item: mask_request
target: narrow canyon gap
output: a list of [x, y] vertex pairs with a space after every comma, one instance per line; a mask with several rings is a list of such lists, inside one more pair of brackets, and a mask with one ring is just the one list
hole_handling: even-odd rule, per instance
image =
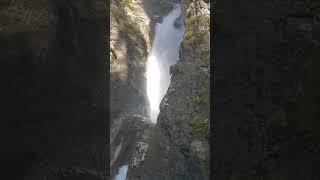
[[[170, 66], [174, 64], [178, 61], [179, 55], [179, 48], [183, 35], [184, 31], [183, 20], [181, 16], [181, 5], [175, 5], [168, 15], [164, 17], [162, 22], [156, 24], [155, 31], [154, 39], [151, 53], [148, 59], [146, 77], [147, 75], [147, 93], [149, 101], [150, 107], [150, 120], [154, 123], [156, 123], [159, 112], [159, 107], [161, 100], [164, 96], [169, 86], [170, 82]], [[119, 168], [118, 173], [113, 180], [126, 180], [128, 165], [124, 165]]]
[[110, 110], [111, 114], [110, 145], [110, 179], [144, 180], [157, 179], [171, 179], [184, 180], [188, 178], [208, 179], [208, 171], [209, 147], [208, 143], [209, 133], [209, 81], [210, 77], [209, 44], [210, 35], [209, 28], [210, 11], [209, 4], [200, 0], [195, 1], [183, 0], [179, 2], [175, 0], [151, 1], [111, 0], [110, 33], [110, 70], [111, 75], [110, 90]]

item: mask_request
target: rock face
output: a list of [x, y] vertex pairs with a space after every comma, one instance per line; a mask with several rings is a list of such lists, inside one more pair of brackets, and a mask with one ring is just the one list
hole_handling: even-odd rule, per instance
[[[111, 1], [110, 34], [110, 109], [111, 118], [110, 146], [110, 167], [111, 179], [115, 176], [121, 166], [125, 165], [136, 166], [144, 159], [144, 155], [148, 148], [144, 148], [147, 144], [143, 145], [145, 140], [144, 137], [145, 132], [151, 125], [148, 116], [148, 109], [149, 105], [146, 93], [146, 61], [151, 47], [149, 34], [150, 32], [150, 19], [143, 9], [143, 5], [141, 1], [135, 1], [127, 0], [125, 1]], [[136, 153], [136, 146], [138, 150]]]
[[111, 134], [111, 138], [110, 142], [111, 144], [110, 151], [111, 149], [110, 158], [111, 158], [110, 165], [111, 169], [110, 171], [112, 179], [115, 176], [121, 166], [125, 165], [129, 165], [129, 167], [137, 167], [144, 163], [146, 153], [147, 153], [148, 149], [148, 142], [150, 131], [153, 125], [151, 124], [150, 120], [137, 115], [129, 114], [121, 115], [121, 119], [117, 119], [113, 120], [119, 125], [111, 127], [115, 130]]
[[111, 118], [116, 117], [121, 111], [125, 112], [129, 112], [146, 116], [147, 112], [146, 106], [148, 108], [146, 92], [146, 79], [145, 75], [146, 69], [146, 63], [148, 55], [148, 51], [150, 48], [149, 27], [150, 21], [147, 15], [143, 13], [141, 5], [137, 2], [133, 3], [131, 0], [127, 0], [122, 3], [112, 1], [111, 5], [110, 30], [110, 98], [111, 96], [110, 105]]
[[178, 62], [170, 68], [171, 78], [171, 83], [166, 94], [161, 103], [160, 108], [160, 113], [158, 117], [158, 125], [161, 131], [168, 139], [167, 155], [168, 159], [166, 176], [172, 179], [209, 179], [209, 143], [210, 115], [209, 111], [210, 107], [210, 43], [210, 17], [208, 4], [201, 0], [199, 1], [193, 1], [188, 8], [185, 19], [185, 33], [180, 48], [180, 58]]
[[170, 71], [172, 75], [171, 82], [167, 92], [160, 105], [160, 112], [156, 126], [151, 128], [147, 142], [149, 149], [146, 153], [145, 160], [141, 166], [129, 168], [127, 179], [132, 180], [148, 180], [179, 179], [183, 180], [188, 179], [209, 179], [209, 122], [210, 117], [209, 113], [210, 59], [209, 55], [210, 45], [209, 38], [210, 40], [209, 21], [210, 17], [208, 5], [202, 1], [196, 1], [194, 2], [182, 2], [190, 5], [188, 13], [184, 13], [185, 17], [184, 22], [186, 30], [180, 48], [180, 58], [177, 64], [171, 66]]
[[214, 108], [213, 115], [213, 131], [215, 135], [213, 161], [214, 165], [213, 178], [221, 180], [238, 179], [296, 180], [305, 179], [319, 179], [319, 100], [319, 70], [320, 66], [319, 61], [319, 6], [318, 1], [300, 0], [278, 1], [257, 1], [247, 0], [239, 2], [227, 0], [216, 2], [215, 7], [216, 16], [214, 20], [216, 24], [214, 46], [215, 57], [213, 78], [214, 82], [213, 103]]
[[138, 165], [133, 162], [130, 166], [128, 171], [127, 180], [162, 180], [168, 178], [167, 174], [168, 168], [168, 141], [166, 137], [158, 126], [153, 126], [145, 131], [145, 138], [143, 139], [144, 145], [137, 148], [136, 153], [134, 159], [138, 159], [139, 164]]
[[147, 143], [142, 142], [138, 142], [136, 148], [136, 152], [133, 156], [132, 165], [132, 167], [136, 167], [143, 164], [144, 160], [145, 160], [146, 154], [148, 150], [149, 146]]
[[[107, 32], [105, 28], [106, 16], [105, 10], [107, 6], [106, 1], [66, 0], [2, 0], [0, 4], [0, 52], [1, 56], [0, 65], [0, 77], [2, 85], [0, 98], [3, 105], [1, 109], [0, 141], [1, 145], [0, 155], [1, 163], [1, 179], [63, 179], [67, 173], [69, 179], [78, 179], [79, 174], [87, 174], [87, 179], [96, 179], [100, 177], [95, 174], [102, 174], [102, 165], [109, 160], [103, 157], [110, 147], [106, 147], [107, 127], [106, 109], [108, 108], [105, 100], [108, 96], [106, 92], [106, 60]], [[81, 178], [86, 180], [86, 175]], [[68, 167], [74, 169], [69, 171]]]

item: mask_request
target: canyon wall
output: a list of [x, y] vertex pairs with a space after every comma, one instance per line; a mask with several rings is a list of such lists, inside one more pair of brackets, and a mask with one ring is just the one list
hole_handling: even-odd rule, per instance
[[160, 113], [158, 119], [158, 125], [160, 129], [168, 138], [168, 147], [167, 151], [168, 155], [168, 177], [175, 179], [209, 179], [209, 160], [210, 149], [209, 145], [210, 131], [210, 8], [208, 4], [201, 0], [200, 1], [186, 2], [189, 6], [185, 13], [185, 33], [180, 46], [180, 57], [177, 63], [170, 67], [171, 78], [171, 82], [167, 92], [160, 105]]
[[126, 0], [122, 1], [111, 1], [110, 34], [110, 120], [111, 129], [110, 136], [110, 155], [111, 177], [114, 177], [120, 167], [124, 165], [129, 165], [129, 172], [132, 167], [137, 166], [144, 161], [144, 157], [150, 142], [150, 134], [153, 128], [149, 116], [149, 103], [147, 98], [146, 71], [147, 59], [150, 53], [154, 28], [156, 23], [162, 20], [162, 16], [172, 8], [170, 2], [150, 1], [137, 1]]

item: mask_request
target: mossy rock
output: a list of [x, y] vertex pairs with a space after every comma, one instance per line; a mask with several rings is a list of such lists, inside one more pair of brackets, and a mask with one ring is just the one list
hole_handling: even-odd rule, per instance
[[201, 163], [203, 171], [203, 173], [208, 180], [210, 176], [210, 160], [208, 159], [206, 159], [201, 162]]
[[204, 81], [203, 81], [200, 88], [200, 95], [196, 97], [195, 101], [196, 103], [197, 104], [201, 106], [209, 107], [210, 105], [210, 81], [208, 80]]
[[206, 15], [199, 15], [197, 16], [191, 16], [190, 18], [186, 19], [185, 24], [185, 26], [187, 30], [196, 28], [197, 27], [202, 26], [206, 29], [209, 29], [210, 27], [210, 17]]
[[208, 132], [208, 125], [204, 122], [203, 118], [197, 116], [190, 118], [190, 121], [188, 122], [189, 124], [192, 128], [194, 133], [200, 135], [200, 134], [204, 134], [207, 130]]
[[184, 35], [184, 39], [188, 41], [189, 40], [194, 36], [195, 36], [195, 32], [192, 30], [187, 31]]
[[[208, 31], [210, 27], [210, 17], [205, 15], [200, 15], [198, 16], [193, 16], [189, 18], [185, 21], [185, 25], [186, 29], [184, 36], [184, 43], [185, 43], [192, 46], [193, 48], [200, 44], [204, 42], [204, 37], [203, 33]], [[203, 27], [201, 31], [199, 27]]]
[[208, 64], [210, 63], [210, 50], [208, 49], [206, 49], [201, 52], [201, 57], [202, 61]]
[[194, 32], [190, 32], [190, 34], [187, 34], [188, 32], [186, 34], [186, 36], [185, 36], [183, 41], [184, 45], [188, 45], [192, 47], [193, 48], [197, 47], [197, 46], [203, 42], [203, 36], [194, 34], [191, 34]]
[[128, 17], [124, 11], [123, 8], [119, 7], [121, 8], [111, 8], [110, 11], [111, 16], [117, 19], [119, 23], [120, 29], [119, 27], [119, 31], [123, 31], [135, 33], [140, 33], [139, 26], [139, 25]]
[[181, 0], [182, 14], [183, 16], [187, 16], [186, 15], [187, 10], [192, 2], [192, 0]]
[[206, 106], [210, 104], [210, 94], [209, 93], [205, 93], [201, 95], [196, 98], [196, 103], [200, 105]]
[[128, 42], [137, 48], [138, 48], [138, 46], [144, 49], [148, 48], [147, 47], [147, 43], [144, 38], [144, 37], [139, 28], [139, 25], [131, 19], [126, 15], [122, 8], [117, 9], [113, 8], [111, 8], [111, 16], [112, 16], [118, 20], [119, 24], [118, 28], [119, 32], [120, 33], [127, 39], [127, 43]]
[[133, 4], [132, 0], [122, 0], [120, 4], [121, 7], [126, 8], [127, 8], [133, 11], [134, 9], [135, 11], [134, 2]]
[[125, 17], [125, 16], [124, 12], [117, 8], [111, 7], [110, 9], [110, 13], [112, 17], [119, 19], [124, 19]]

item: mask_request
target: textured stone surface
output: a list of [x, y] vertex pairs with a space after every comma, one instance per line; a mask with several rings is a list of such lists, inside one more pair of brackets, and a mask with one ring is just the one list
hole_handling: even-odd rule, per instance
[[133, 154], [132, 167], [136, 167], [137, 166], [142, 165], [145, 159], [147, 151], [148, 151], [149, 145], [147, 143], [141, 142], [137, 142], [136, 151], [134, 155]]
[[207, 4], [202, 1], [193, 1], [189, 6], [186, 14], [185, 23], [185, 33], [180, 48], [180, 58], [176, 65], [171, 66], [170, 71], [172, 75], [171, 79], [171, 83], [165, 96], [160, 105], [160, 113], [158, 119], [158, 125], [163, 133], [168, 137], [168, 160], [166, 176], [175, 179], [208, 179], [209, 177], [209, 125], [210, 113], [209, 115], [210, 101], [210, 57], [209, 53], [210, 47], [210, 21], [209, 23], [210, 16]]
[[147, 109], [148, 105], [146, 93], [146, 79], [145, 75], [146, 69], [146, 63], [148, 55], [148, 51], [150, 48], [149, 27], [150, 21], [147, 15], [143, 11], [141, 4], [127, 0], [126, 3], [122, 3], [115, 1], [111, 1], [110, 36], [110, 98], [111, 96], [110, 104], [111, 118], [116, 117], [121, 112], [129, 112], [142, 115], [147, 116]]
[[144, 152], [136, 152], [136, 148], [138, 141], [143, 141], [144, 131], [150, 127], [148, 116], [148, 102], [146, 92], [146, 63], [151, 44], [149, 35], [150, 29], [150, 19], [143, 9], [143, 5], [141, 1], [134, 1], [128, 0], [126, 1], [111, 1], [110, 34], [110, 102], [111, 124], [112, 129], [110, 133], [110, 155], [112, 160], [111, 169], [111, 179], [118, 172], [118, 168], [126, 164], [141, 163]]

